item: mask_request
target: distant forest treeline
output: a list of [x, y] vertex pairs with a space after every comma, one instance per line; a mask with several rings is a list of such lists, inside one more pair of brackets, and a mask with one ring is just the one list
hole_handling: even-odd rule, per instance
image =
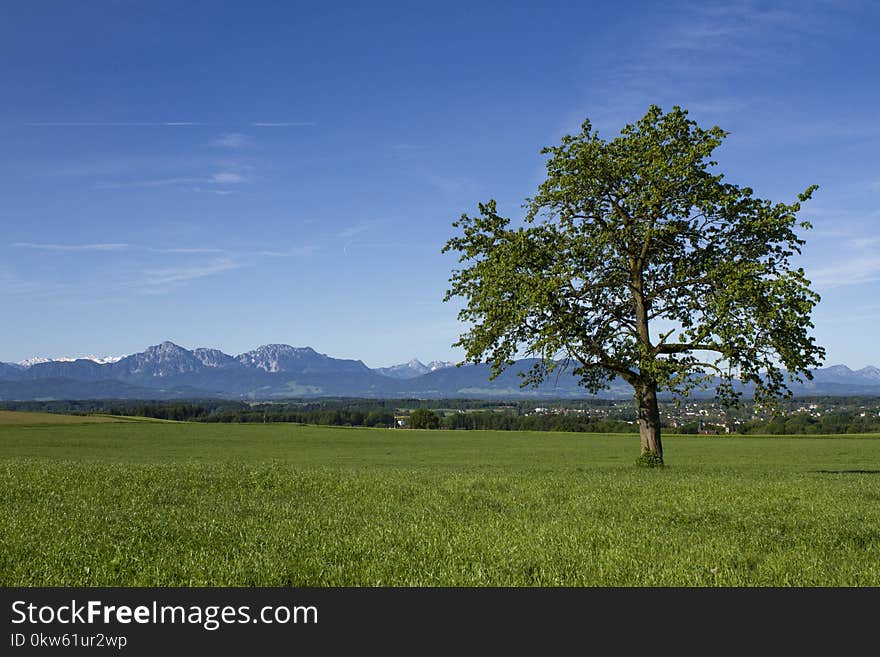
[[[479, 400], [355, 399], [332, 399], [261, 403], [217, 400], [171, 401], [124, 401], [112, 400], [76, 401], [2, 402], [0, 408], [73, 414], [103, 414], [137, 416], [171, 420], [213, 423], [270, 423], [282, 422], [336, 426], [397, 427], [401, 419], [405, 424], [410, 413], [418, 408], [431, 410], [438, 420], [429, 425], [444, 429], [560, 431], [577, 432], [633, 432], [637, 430], [633, 422], [635, 407], [619, 401], [591, 400], [574, 409], [572, 400], [542, 403], [542, 412], [536, 412], [534, 401], [503, 402]], [[783, 415], [761, 419], [738, 418], [731, 431], [742, 434], [835, 434], [880, 432], [880, 417], [877, 413], [878, 399], [823, 398], [824, 412], [820, 415], [789, 410]], [[708, 418], [685, 422], [663, 421], [666, 431], [672, 433], [724, 433], [725, 429], [719, 421]], [[865, 402], [876, 408], [873, 412], [864, 413]]]
[[428, 402], [421, 400], [374, 400], [370, 399], [257, 404], [242, 402], [216, 401], [185, 402], [169, 401], [86, 401], [4, 402], [0, 407], [10, 410], [24, 410], [61, 413], [122, 415], [181, 421], [192, 421], [212, 423], [295, 423], [334, 426], [379, 427], [399, 427], [398, 420], [406, 421], [409, 412], [418, 408], [433, 410], [438, 416], [440, 429], [476, 429], [598, 432], [633, 432], [634, 425], [625, 421], [559, 414], [521, 415], [515, 403], [498, 409], [498, 402], [459, 400], [443, 400], [439, 402]]

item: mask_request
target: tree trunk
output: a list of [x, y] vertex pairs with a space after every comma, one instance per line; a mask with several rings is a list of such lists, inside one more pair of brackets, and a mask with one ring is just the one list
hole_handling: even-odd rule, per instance
[[638, 406], [638, 419], [641, 443], [641, 460], [650, 461], [656, 465], [662, 465], [663, 461], [660, 420], [656, 384], [651, 382], [638, 384], [635, 388], [635, 395]]

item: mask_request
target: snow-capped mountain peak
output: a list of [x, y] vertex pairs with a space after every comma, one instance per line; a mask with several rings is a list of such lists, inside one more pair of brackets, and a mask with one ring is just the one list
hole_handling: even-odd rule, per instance
[[38, 364], [54, 362], [74, 362], [78, 360], [85, 360], [94, 362], [98, 364], [106, 364], [115, 363], [126, 357], [124, 356], [106, 356], [87, 355], [75, 357], [60, 357], [56, 358], [36, 357], [31, 358], [20, 361], [16, 364], [26, 369]]
[[880, 381], [880, 368], [872, 366], [867, 366], [855, 372], [855, 373], [860, 376], [867, 379]]
[[818, 371], [829, 377], [848, 377], [852, 375], [853, 371], [845, 365], [839, 364], [837, 365], [833, 365], [822, 369]]
[[454, 363], [442, 361], [432, 361], [426, 365], [422, 363], [419, 359], [415, 358], [406, 363], [383, 368], [377, 368], [376, 371], [388, 377], [399, 379], [410, 379], [431, 372], [448, 367], [454, 366]]
[[41, 357], [33, 357], [26, 359], [17, 362], [16, 364], [20, 366], [25, 368], [29, 368], [34, 365], [50, 362], [68, 362], [75, 359], [63, 358], [56, 359]]

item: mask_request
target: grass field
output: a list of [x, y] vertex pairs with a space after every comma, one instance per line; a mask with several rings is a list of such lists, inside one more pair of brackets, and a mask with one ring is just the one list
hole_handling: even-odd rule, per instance
[[68, 415], [53, 413], [25, 412], [0, 410], [0, 425], [13, 425], [24, 426], [54, 424], [89, 424], [115, 422], [165, 422], [165, 420], [157, 420], [150, 418], [140, 418], [106, 415]]
[[356, 429], [274, 425], [233, 425], [124, 423], [35, 425], [0, 424], [0, 586], [130, 585], [336, 586], [341, 585], [797, 586], [880, 585], [880, 436], [814, 437], [665, 437], [667, 468], [660, 470], [637, 469], [638, 437], [621, 435]]

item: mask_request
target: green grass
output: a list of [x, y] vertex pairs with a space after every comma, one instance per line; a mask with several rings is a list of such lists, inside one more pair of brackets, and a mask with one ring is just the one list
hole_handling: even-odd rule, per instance
[[635, 436], [555, 433], [419, 431], [259, 425], [109, 423], [92, 425], [0, 426], [0, 586], [130, 585], [335, 586], [339, 585], [798, 586], [880, 585], [880, 436], [812, 437], [665, 437], [666, 469], [635, 468], [639, 440]]

